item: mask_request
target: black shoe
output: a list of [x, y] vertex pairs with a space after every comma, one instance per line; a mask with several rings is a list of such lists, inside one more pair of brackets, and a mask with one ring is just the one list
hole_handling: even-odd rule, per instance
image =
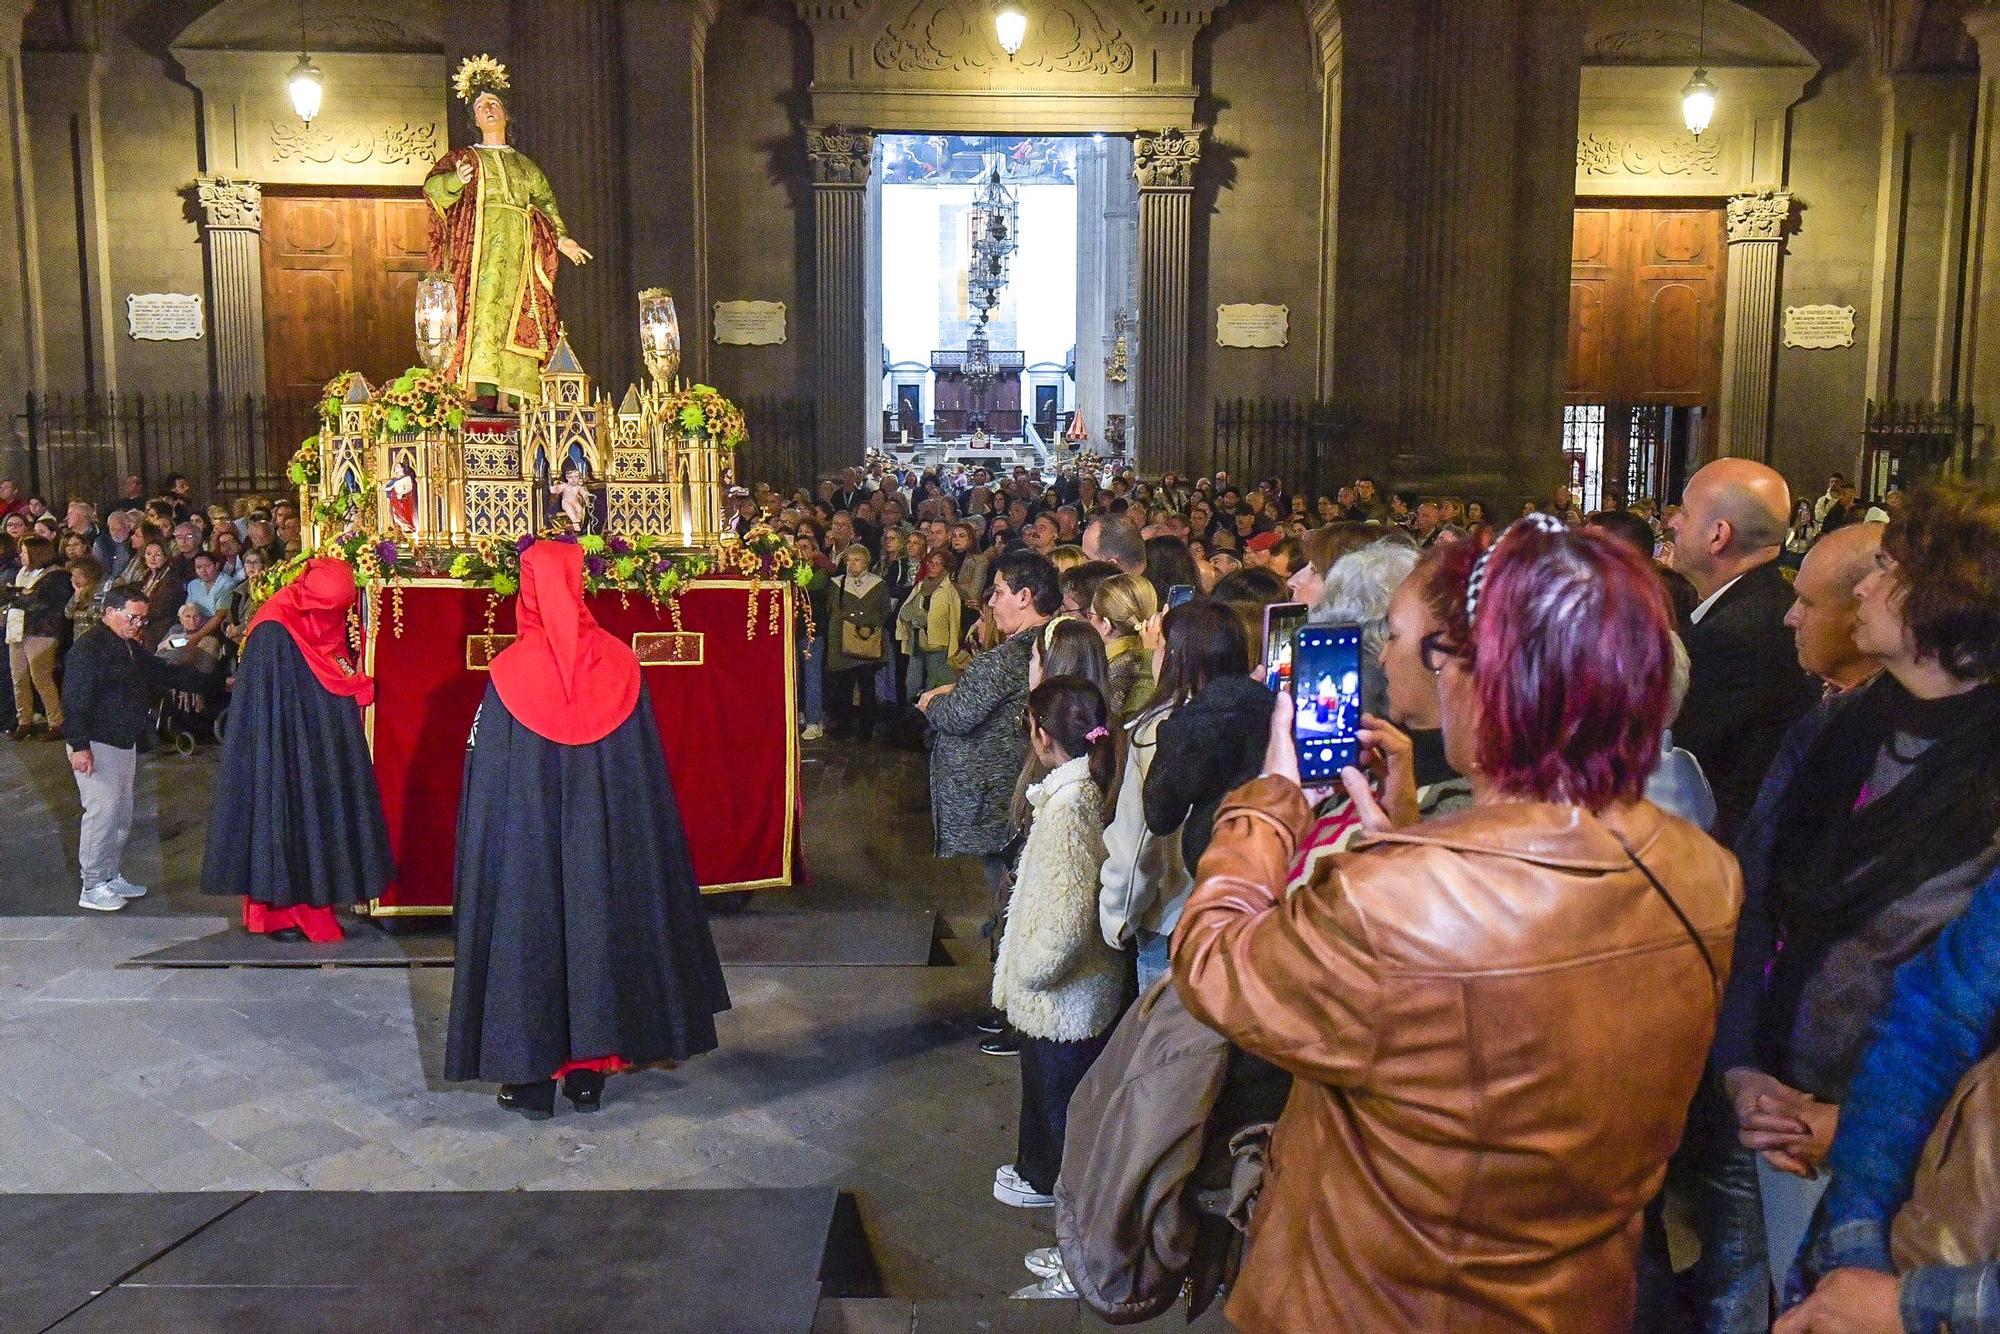
[[268, 938], [273, 941], [288, 942], [304, 942], [307, 938], [302, 929], [297, 927], [286, 927], [267, 933]]
[[1000, 1035], [1005, 1033], [1007, 1026], [1005, 1017], [997, 1010], [990, 1010], [975, 1023], [977, 1031], [990, 1035]]
[[979, 1044], [979, 1050], [986, 1055], [1000, 1057], [1011, 1057], [1020, 1055], [1020, 1048], [1018, 1038], [1007, 1032], [986, 1039]]
[[578, 1070], [567, 1074], [562, 1081], [562, 1093], [579, 1113], [589, 1113], [599, 1110], [606, 1078], [601, 1072]]
[[555, 1081], [550, 1079], [530, 1083], [502, 1085], [497, 1099], [498, 1105], [504, 1109], [514, 1111], [531, 1120], [545, 1120], [552, 1117], [554, 1109]]

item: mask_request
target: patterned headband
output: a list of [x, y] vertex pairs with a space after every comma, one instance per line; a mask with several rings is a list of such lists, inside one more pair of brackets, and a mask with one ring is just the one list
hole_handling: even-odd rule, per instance
[[1475, 624], [1478, 603], [1482, 594], [1489, 560], [1504, 542], [1513, 534], [1524, 529], [1556, 534], [1567, 531], [1567, 526], [1555, 516], [1539, 511], [1535, 511], [1521, 518], [1507, 528], [1476, 560], [1469, 577], [1467, 589], [1467, 625]]

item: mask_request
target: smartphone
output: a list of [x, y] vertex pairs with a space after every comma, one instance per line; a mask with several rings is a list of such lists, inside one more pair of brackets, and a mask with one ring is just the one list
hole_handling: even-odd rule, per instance
[[1191, 601], [1195, 593], [1194, 585], [1179, 584], [1169, 587], [1166, 606], [1170, 610]]
[[1285, 602], [1268, 605], [1264, 610], [1262, 661], [1265, 671], [1265, 683], [1274, 692], [1289, 686], [1292, 679], [1293, 634], [1305, 624], [1308, 609], [1303, 603]]
[[1302, 784], [1310, 785], [1331, 781], [1343, 768], [1357, 763], [1360, 710], [1360, 627], [1355, 625], [1304, 626], [1295, 631], [1292, 654], [1292, 675], [1295, 707], [1293, 733]]

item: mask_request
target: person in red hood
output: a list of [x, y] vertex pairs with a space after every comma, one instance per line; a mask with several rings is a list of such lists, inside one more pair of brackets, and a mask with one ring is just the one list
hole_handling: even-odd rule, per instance
[[650, 1062], [685, 1059], [717, 1047], [714, 1015], [729, 1008], [727, 988], [705, 918], [650, 698], [632, 649], [597, 625], [583, 601], [583, 552], [572, 542], [540, 541], [522, 553], [516, 641], [492, 660], [489, 686], [473, 726], [458, 824], [454, 903], [457, 949], [444, 1071], [447, 1080], [499, 1082], [501, 1106], [538, 1120], [553, 1114], [556, 1081], [579, 1112], [599, 1107], [606, 1075]]
[[243, 926], [252, 933], [331, 944], [344, 938], [337, 910], [377, 898], [394, 876], [386, 827], [361, 713], [374, 700], [373, 680], [359, 669], [350, 641], [349, 616], [358, 598], [352, 568], [340, 559], [322, 557], [311, 560], [293, 582], [270, 597], [249, 623], [231, 700], [225, 742], [209, 827], [201, 881], [204, 893], [243, 897]]

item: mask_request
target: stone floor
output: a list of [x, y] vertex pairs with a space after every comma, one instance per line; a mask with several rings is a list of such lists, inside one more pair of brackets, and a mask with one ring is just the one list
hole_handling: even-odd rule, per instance
[[881, 1279], [877, 1300], [828, 1304], [827, 1329], [973, 1328], [1077, 1328], [1074, 1307], [996, 1323], [957, 1303], [1003, 1295], [1029, 1280], [1019, 1257], [1053, 1239], [1047, 1212], [1007, 1209], [990, 1199], [991, 1170], [1011, 1157], [1018, 1093], [1015, 1063], [978, 1054], [972, 1022], [989, 984], [976, 871], [931, 860], [922, 757], [878, 748], [807, 749], [807, 857], [816, 879], [785, 902], [818, 907], [926, 906], [944, 915], [955, 966], [920, 968], [731, 968], [721, 1050], [681, 1068], [615, 1080], [602, 1113], [531, 1124], [496, 1108], [489, 1091], [439, 1080], [449, 969], [169, 970], [120, 968], [133, 955], [222, 926], [218, 905], [195, 892], [213, 756], [143, 760], [139, 820], [127, 872], [154, 891], [123, 914], [86, 914], [74, 907], [75, 798], [57, 746], [0, 744], [0, 1192], [300, 1188], [414, 1190], [834, 1185], [852, 1194]]

